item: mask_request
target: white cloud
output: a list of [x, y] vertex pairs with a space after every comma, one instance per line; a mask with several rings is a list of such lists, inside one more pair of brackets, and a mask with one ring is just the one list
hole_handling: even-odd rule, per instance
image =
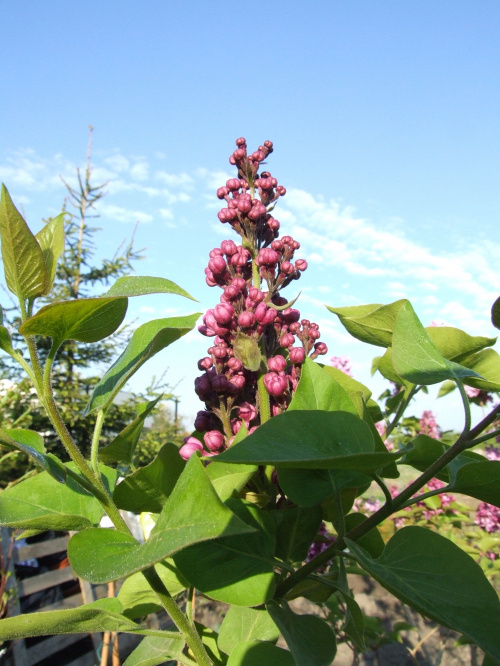
[[175, 174], [169, 173], [165, 171], [160, 171], [155, 174], [155, 178], [161, 181], [170, 187], [187, 187], [193, 185], [193, 178], [188, 174], [184, 172], [183, 173]]
[[102, 203], [100, 206], [100, 211], [103, 217], [108, 217], [123, 223], [133, 223], [137, 222], [148, 223], [153, 220], [153, 216], [145, 212], [141, 211], [128, 209], [123, 207], [111, 204]]

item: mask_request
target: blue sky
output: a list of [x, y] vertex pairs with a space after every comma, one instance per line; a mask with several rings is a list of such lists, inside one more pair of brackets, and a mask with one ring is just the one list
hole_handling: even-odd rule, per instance
[[[477, 334], [494, 335], [488, 311], [499, 292], [500, 132], [500, 11], [497, 1], [443, 2], [279, 2], [247, 7], [228, 2], [88, 2], [80, 4], [57, 1], [40, 4], [21, 0], [3, 6], [0, 83], [0, 176], [36, 230], [42, 217], [59, 212], [64, 193], [59, 176], [72, 180], [76, 166], [84, 164], [88, 124], [95, 126], [93, 155], [95, 183], [110, 180], [100, 210], [102, 256], [110, 256], [139, 220], [136, 247], [147, 247], [146, 259], [137, 265], [137, 273], [172, 278], [200, 300], [202, 311], [218, 302], [219, 293], [205, 286], [203, 272], [210, 250], [231, 235], [217, 220], [218, 201], [213, 193], [232, 173], [227, 160], [237, 137], [246, 136], [250, 149], [271, 138], [276, 147], [267, 167], [289, 191], [275, 211], [283, 230], [299, 240], [310, 267], [296, 285], [303, 291], [297, 304], [303, 315], [318, 322], [331, 354], [352, 356], [356, 377], [380, 390], [382, 385], [369, 379], [369, 361], [380, 350], [353, 342], [322, 304], [338, 306], [410, 298], [425, 325], [436, 319]], [[181, 411], [189, 418], [201, 407], [192, 389], [197, 359], [204, 355], [207, 340], [194, 333], [141, 373], [137, 387], [165, 366], [181, 400]], [[190, 304], [172, 296], [131, 302], [130, 315], [138, 321], [192, 311]], [[461, 425], [452, 397], [439, 402], [436, 411], [444, 426]], [[431, 406], [423, 401], [415, 409]]]

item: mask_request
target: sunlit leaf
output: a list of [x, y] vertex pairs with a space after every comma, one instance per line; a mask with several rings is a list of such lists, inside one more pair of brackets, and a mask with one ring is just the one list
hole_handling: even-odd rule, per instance
[[354, 337], [364, 342], [378, 346], [386, 347], [391, 345], [392, 341], [392, 334], [396, 317], [401, 307], [408, 302], [406, 299], [401, 299], [393, 303], [387, 305], [373, 304], [338, 308], [328, 307], [326, 308], [338, 316], [341, 322], [348, 332]]
[[58, 260], [64, 250], [64, 222], [65, 214], [62, 213], [51, 220], [36, 234], [36, 238], [42, 250], [48, 278], [45, 294], [49, 293], [55, 277]]
[[219, 634], [219, 648], [229, 655], [241, 643], [252, 640], [258, 640], [272, 643], [277, 641], [280, 633], [268, 612], [263, 608], [258, 609], [254, 608], [237, 606], [232, 605], [229, 609], [222, 623]]
[[151, 294], [164, 293], [169, 293], [182, 296], [194, 301], [196, 300], [190, 294], [173, 282], [167, 279], [161, 277], [139, 276], [124, 276], [119, 278], [102, 297], [131, 297]]

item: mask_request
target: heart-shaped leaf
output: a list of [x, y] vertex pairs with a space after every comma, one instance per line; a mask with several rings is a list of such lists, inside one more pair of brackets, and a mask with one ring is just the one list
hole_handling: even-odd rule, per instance
[[284, 510], [277, 510], [270, 513], [276, 525], [276, 543], [275, 556], [286, 562], [291, 563], [302, 562], [306, 557], [309, 549], [315, 537], [318, 533], [322, 520], [322, 512], [319, 506], [311, 507], [296, 507]]
[[460, 363], [462, 358], [482, 350], [486, 347], [490, 347], [494, 345], [497, 339], [480, 336], [471, 336], [458, 328], [443, 326], [432, 326], [425, 329], [432, 342], [446, 359]]
[[[241, 465], [231, 464], [227, 464], [213, 460], [206, 468], [206, 472], [221, 500], [225, 501], [234, 495], [239, 493], [257, 470], [257, 466], [245, 464]], [[242, 431], [242, 427], [238, 434]]]
[[258, 640], [272, 643], [277, 641], [280, 633], [268, 612], [263, 608], [258, 609], [233, 605], [229, 609], [222, 623], [219, 634], [219, 646], [222, 651], [229, 655], [241, 643], [253, 640]]
[[480, 377], [476, 372], [454, 362], [445, 359], [431, 340], [426, 330], [422, 325], [409, 302], [406, 302], [399, 310], [394, 325], [392, 345], [392, 359], [394, 368], [399, 375], [414, 384], [428, 385], [441, 382], [447, 379], [462, 379], [466, 377]]
[[287, 497], [300, 506], [309, 507], [318, 505], [326, 499], [345, 489], [358, 489], [372, 482], [371, 477], [359, 472], [343, 469], [293, 469], [282, 467], [278, 471], [278, 477], [280, 485]]
[[290, 652], [273, 644], [257, 640], [252, 640], [241, 643], [235, 647], [228, 659], [227, 666], [261, 666], [265, 665], [280, 666], [296, 666], [296, 662]]
[[140, 412], [136, 418], [128, 425], [114, 438], [110, 444], [100, 450], [99, 455], [99, 459], [104, 463], [108, 464], [116, 462], [122, 462], [131, 464], [135, 450], [144, 426], [144, 421], [150, 414], [155, 407], [162, 396], [160, 396], [154, 400], [146, 403], [142, 403], [139, 407]]
[[59, 346], [64, 340], [74, 340], [87, 343], [99, 341], [111, 335], [121, 324], [126, 314], [128, 302], [126, 298], [92, 298], [88, 299], [79, 299], [53, 303], [43, 307], [32, 317], [28, 319], [20, 326], [19, 331], [24, 336], [42, 335], [52, 338], [54, 345]]
[[459, 492], [500, 508], [500, 461], [483, 460], [479, 462], [473, 462], [460, 466], [453, 476], [450, 485], [449, 491]]
[[102, 409], [108, 406], [127, 381], [146, 361], [190, 331], [194, 326], [200, 314], [198, 313], [190, 316], [169, 318], [150, 321], [138, 327], [124, 351], [102, 378], [95, 388], [85, 411], [85, 416], [97, 409]]
[[0, 205], [0, 226], [1, 250], [7, 287], [13, 293], [21, 300], [38, 297], [46, 293], [48, 285], [48, 274], [41, 247], [22, 216], [14, 205], [5, 186], [2, 183]]
[[269, 613], [281, 632], [292, 654], [297, 666], [330, 666], [336, 656], [336, 640], [331, 628], [326, 622], [317, 616], [307, 615], [297, 615], [290, 610], [288, 606], [282, 607], [275, 601], [271, 601], [266, 605]]
[[119, 508], [137, 513], [145, 512], [160, 513], [172, 491], [185, 466], [185, 461], [180, 457], [178, 447], [172, 443], [167, 443], [162, 447], [153, 461], [148, 465], [127, 476], [116, 488], [113, 495], [114, 500]]
[[482, 378], [474, 377], [467, 377], [465, 381], [466, 384], [485, 391], [500, 391], [500, 356], [494, 349], [486, 349], [462, 359], [461, 364], [469, 368]]
[[374, 471], [396, 459], [402, 454], [375, 452], [374, 439], [369, 427], [359, 418], [347, 412], [301, 411], [285, 412], [271, 419], [242, 441], [218, 455], [217, 460], [222, 462], [247, 463], [280, 467], [320, 469], [338, 468], [362, 471]]
[[500, 603], [497, 595], [477, 563], [452, 542], [431, 530], [415, 526], [399, 529], [386, 545], [383, 555], [377, 559], [372, 559], [365, 550], [353, 541], [346, 539], [347, 546], [363, 568], [383, 586], [399, 599], [427, 617], [466, 636], [494, 658], [500, 661]]
[[[174, 560], [181, 573], [189, 579], [192, 585], [214, 599], [228, 603], [245, 606], [257, 606], [272, 598], [275, 588], [273, 555], [275, 546], [274, 525], [268, 514], [255, 506], [233, 497], [226, 502], [227, 506], [253, 529], [252, 533], [231, 538], [225, 537], [186, 548], [174, 556]], [[203, 561], [203, 567], [198, 565]]]
[[36, 238], [41, 248], [47, 272], [48, 279], [45, 294], [50, 292], [55, 277], [58, 260], [64, 250], [64, 223], [65, 213], [62, 213], [51, 220], [36, 234]]
[[139, 276], [125, 276], [119, 278], [102, 297], [131, 297], [151, 294], [164, 293], [169, 293], [182, 296], [194, 301], [197, 301], [190, 294], [173, 282], [167, 279], [161, 277]]
[[343, 411], [358, 415], [357, 409], [346, 390], [331, 376], [323, 370], [318, 364], [306, 357], [301, 369], [301, 375], [299, 383], [287, 411], [305, 410]]
[[[5, 490], [0, 493], [0, 524], [14, 528], [24, 529], [65, 531], [76, 530], [83, 530], [99, 523], [104, 512], [98, 501], [68, 475], [65, 483], [59, 483], [46, 472], [42, 472], [19, 483]], [[101, 471], [109, 487], [113, 488], [117, 475], [116, 471], [102, 466]], [[76, 471], [74, 463], [68, 463], [67, 467]]]
[[362, 341], [373, 345], [385, 347], [391, 345], [392, 339], [392, 334], [396, 317], [401, 307], [408, 302], [406, 299], [401, 299], [391, 304], [387, 305], [373, 304], [339, 308], [326, 307], [332, 312], [338, 316], [341, 322], [349, 333], [354, 337]]
[[68, 552], [73, 569], [81, 577], [92, 582], [107, 582], [119, 579], [146, 568], [170, 556], [191, 544], [225, 535], [234, 535], [252, 532], [253, 528], [243, 522], [222, 503], [211, 485], [201, 462], [196, 456], [192, 456], [188, 462], [147, 541], [142, 545], [125, 533], [103, 528], [87, 529], [73, 536], [69, 543]]

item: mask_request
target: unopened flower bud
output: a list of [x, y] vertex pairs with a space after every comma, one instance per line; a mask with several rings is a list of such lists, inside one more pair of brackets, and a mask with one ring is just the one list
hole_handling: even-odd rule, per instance
[[289, 347], [293, 345], [295, 341], [295, 339], [293, 335], [289, 333], [283, 333], [280, 338], [280, 345], [285, 348]]
[[213, 315], [218, 324], [224, 325], [229, 323], [233, 318], [235, 313], [234, 308], [231, 304], [227, 303], [219, 303], [213, 310]]
[[194, 437], [191, 436], [184, 439], [185, 444], [179, 449], [179, 454], [184, 460], [188, 460], [197, 450], [203, 452], [203, 447], [201, 443]]
[[208, 370], [212, 367], [213, 363], [213, 361], [210, 357], [206, 357], [198, 361], [198, 369], [201, 370]]
[[249, 290], [249, 295], [250, 299], [256, 303], [259, 303], [264, 300], [264, 295], [262, 291], [252, 286], [251, 286]]
[[264, 375], [263, 380], [265, 387], [269, 394], [276, 397], [280, 396], [284, 394], [287, 388], [287, 379], [278, 375], [274, 372], [270, 372]]
[[277, 355], [268, 359], [268, 364], [269, 370], [273, 371], [278, 373], [284, 370], [286, 366], [286, 361], [284, 357], [280, 355]]
[[200, 432], [204, 432], [210, 428], [212, 424], [212, 418], [210, 412], [203, 410], [198, 411], [198, 412], [194, 422], [194, 426], [196, 430]]
[[252, 404], [248, 402], [242, 402], [238, 409], [238, 414], [240, 418], [244, 420], [247, 424], [256, 418], [257, 412], [256, 407]]
[[212, 382], [212, 389], [218, 393], [225, 392], [229, 392], [232, 388], [228, 380], [225, 375], [221, 374], [215, 376]]
[[244, 328], [249, 328], [253, 326], [255, 322], [255, 316], [253, 312], [247, 311], [243, 311], [238, 318], [238, 325]]
[[238, 372], [242, 370], [243, 366], [242, 362], [238, 359], [234, 357], [232, 357], [227, 361], [227, 366], [234, 372]]
[[308, 265], [306, 260], [302, 259], [298, 259], [295, 263], [295, 268], [300, 271], [304, 271], [307, 269]]
[[225, 272], [227, 268], [226, 262], [223, 257], [219, 256], [215, 256], [209, 260], [208, 267], [214, 276], [219, 275]]
[[229, 191], [227, 187], [219, 187], [217, 190], [217, 196], [219, 199], [223, 199], [228, 195]]
[[217, 451], [224, 446], [225, 442], [224, 435], [220, 432], [216, 430], [212, 430], [205, 433], [204, 437], [204, 441], [207, 448], [211, 451]]
[[289, 351], [289, 357], [291, 362], [295, 364], [302, 364], [305, 359], [305, 352], [304, 348], [300, 347], [292, 347]]
[[270, 248], [264, 248], [259, 251], [256, 261], [257, 265], [261, 266], [265, 265], [266, 266], [270, 266], [275, 265], [279, 261], [279, 257], [278, 253]]
[[236, 253], [237, 251], [237, 247], [233, 240], [226, 240], [222, 242], [221, 246], [221, 250], [225, 255], [230, 256]]

